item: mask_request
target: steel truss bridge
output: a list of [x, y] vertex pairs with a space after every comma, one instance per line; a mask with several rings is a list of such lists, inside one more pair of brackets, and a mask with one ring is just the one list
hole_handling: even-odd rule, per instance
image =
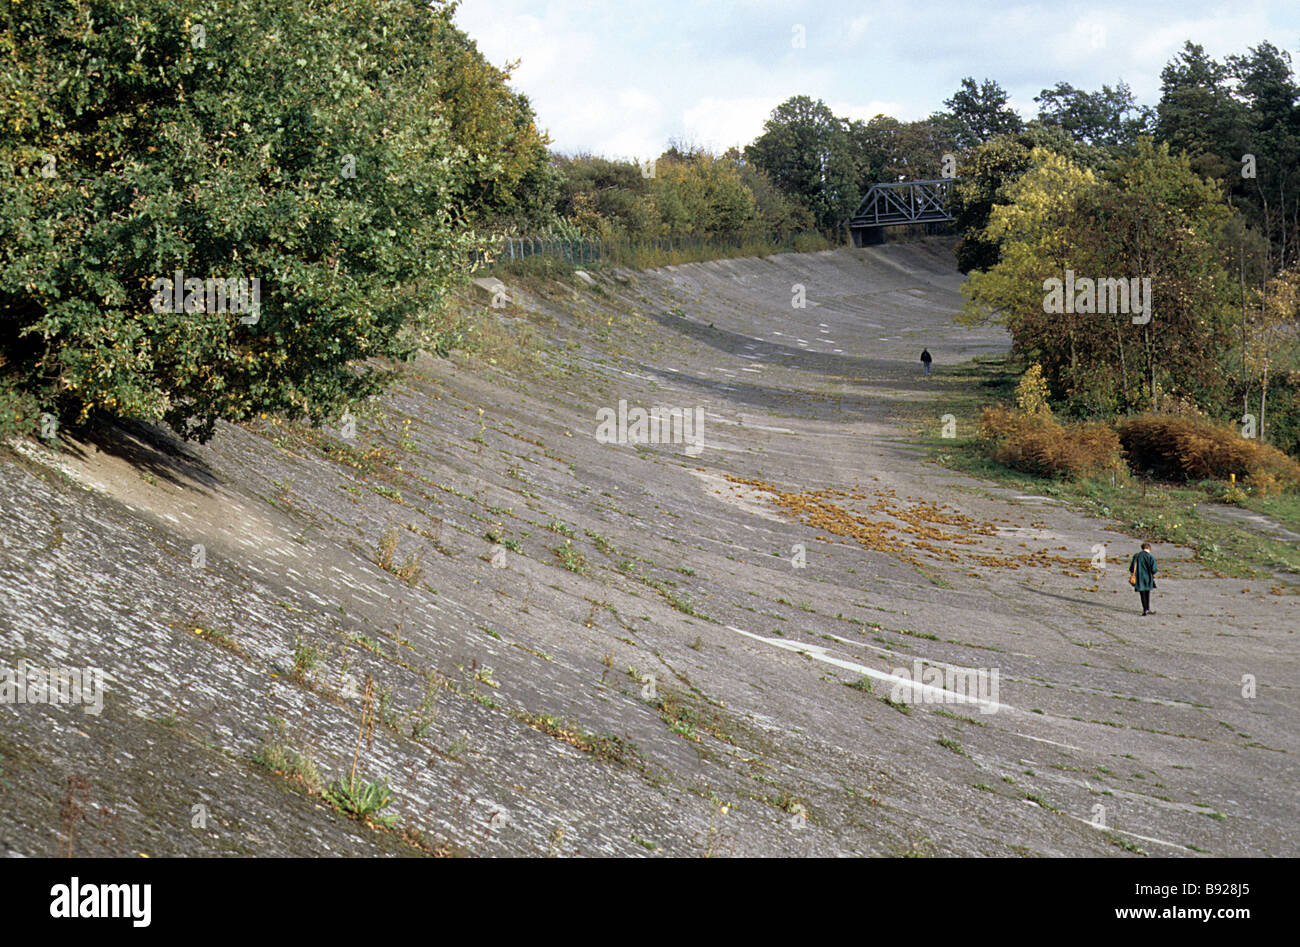
[[883, 227], [910, 224], [932, 225], [927, 230], [952, 222], [954, 218], [950, 210], [952, 188], [958, 178], [942, 178], [938, 179], [876, 184], [869, 189], [848, 224], [855, 247], [883, 242]]

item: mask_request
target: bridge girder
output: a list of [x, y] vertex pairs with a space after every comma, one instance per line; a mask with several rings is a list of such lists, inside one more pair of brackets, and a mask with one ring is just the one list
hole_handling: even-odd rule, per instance
[[874, 184], [864, 196], [857, 210], [848, 222], [851, 231], [892, 225], [952, 222], [953, 217], [949, 209], [952, 186], [958, 181], [957, 177], [926, 180]]

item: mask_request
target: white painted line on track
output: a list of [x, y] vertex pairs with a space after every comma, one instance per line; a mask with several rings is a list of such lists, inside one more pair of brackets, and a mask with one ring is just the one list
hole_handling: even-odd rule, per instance
[[1074, 750], [1080, 752], [1085, 752], [1082, 748], [1068, 744], [1061, 743], [1044, 738], [1036, 737], [1022, 733], [1016, 733], [1020, 736], [1034, 741], [1058, 747]]
[[1184, 852], [1195, 852], [1182, 843], [1174, 843], [1155, 838], [1142, 835], [1113, 827], [1099, 826], [1087, 819], [1067, 813], [1063, 813], [1070, 818], [1087, 825], [1099, 831], [1116, 833], [1126, 835], [1151, 843], [1178, 849]]
[[[803, 653], [816, 660], [846, 670], [850, 670], [885, 683], [907, 686], [913, 694], [920, 693], [925, 699], [921, 702], [952, 703], [955, 692], [876, 670], [857, 663], [830, 656], [822, 646], [771, 639], [727, 624], [727, 629], [766, 644], [796, 653]], [[1000, 710], [1016, 711], [1013, 707], [983, 698], [962, 696], [964, 702], [991, 708], [986, 713], [995, 713]]]

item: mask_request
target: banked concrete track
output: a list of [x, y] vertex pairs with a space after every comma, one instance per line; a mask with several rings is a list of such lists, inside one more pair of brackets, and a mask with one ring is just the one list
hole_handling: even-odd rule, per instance
[[[1000, 332], [954, 327], [961, 278], [942, 242], [687, 265], [513, 293], [502, 320], [546, 340], [529, 366], [428, 359], [358, 423], [354, 439], [267, 421], [223, 427], [208, 446], [180, 445], [158, 431], [131, 427], [49, 449], [22, 443], [0, 463], [0, 668], [102, 668], [103, 712], [39, 703], [0, 703], [0, 853], [32, 855], [544, 854], [565, 855], [1296, 855], [1298, 598], [1270, 593], [1270, 583], [1213, 578], [1178, 547], [1162, 547], [1158, 615], [1140, 620], [1123, 574], [1134, 540], [1079, 514], [923, 463], [896, 420], [903, 413], [945, 414], [946, 366], [1008, 346]], [[596, 412], [620, 403], [703, 411], [701, 445], [600, 443]], [[297, 754], [326, 782], [350, 773], [391, 786], [394, 831], [359, 824], [274, 767]], [[997, 671], [998, 691], [982, 704], [931, 702], [932, 690], [886, 702], [917, 664]], [[376, 565], [377, 546], [395, 528], [394, 568], [417, 556], [419, 573], [406, 581]], [[916, 358], [924, 345], [936, 356], [936, 375], [922, 378]], [[1104, 573], [1090, 568], [1097, 542], [1112, 554]], [[368, 679], [374, 719], [362, 740]], [[1257, 696], [1241, 696], [1245, 674], [1257, 678]]]

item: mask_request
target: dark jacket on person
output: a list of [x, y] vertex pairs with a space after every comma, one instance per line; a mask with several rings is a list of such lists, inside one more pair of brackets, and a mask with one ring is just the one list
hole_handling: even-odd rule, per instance
[[921, 353], [920, 360], [924, 363], [929, 363], [933, 360], [927, 348]]
[[1129, 572], [1136, 575], [1137, 582], [1134, 587], [1137, 592], [1150, 591], [1156, 587], [1154, 578], [1158, 570], [1155, 558], [1148, 552], [1143, 550], [1133, 556], [1130, 562]]

